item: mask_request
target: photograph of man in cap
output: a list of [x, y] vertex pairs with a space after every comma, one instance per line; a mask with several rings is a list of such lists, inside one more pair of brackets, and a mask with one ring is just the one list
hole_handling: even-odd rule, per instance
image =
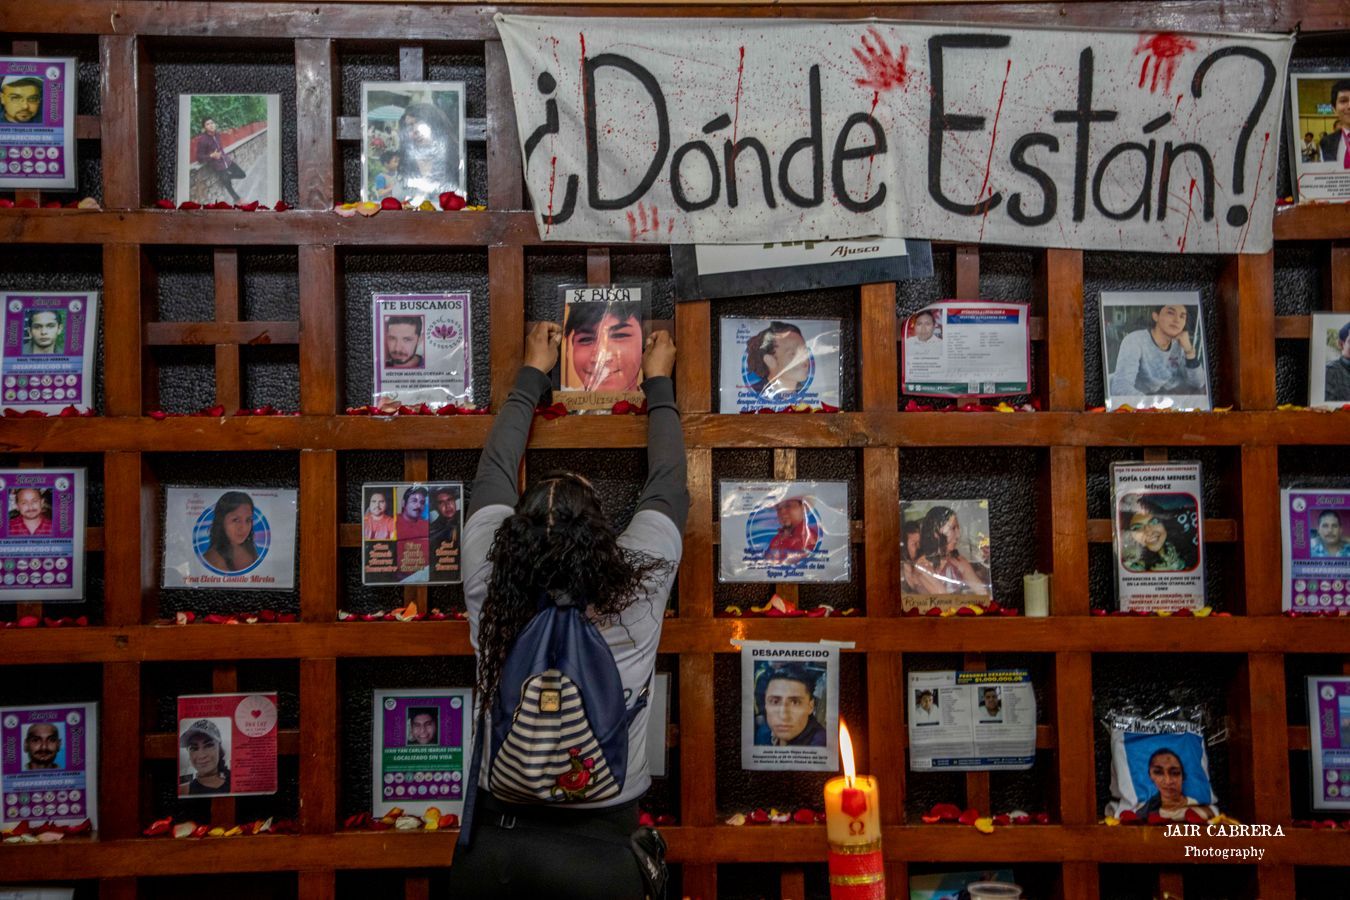
[[218, 723], [224, 723], [227, 734], [231, 724], [228, 719], [209, 719], [203, 718], [186, 724], [180, 735], [180, 747], [186, 751], [187, 768], [180, 767], [178, 796], [213, 795], [222, 795], [231, 793], [230, 774], [227, 762], [228, 750]]
[[36, 118], [41, 121], [40, 117], [43, 95], [43, 82], [39, 77], [28, 75], [10, 75], [0, 80], [0, 107], [3, 111], [3, 124], [28, 124]]

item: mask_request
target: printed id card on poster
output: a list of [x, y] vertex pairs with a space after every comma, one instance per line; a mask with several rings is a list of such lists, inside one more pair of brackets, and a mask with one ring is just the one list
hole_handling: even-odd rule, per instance
[[1283, 583], [1283, 609], [1298, 611], [1330, 611], [1344, 613], [1350, 610], [1350, 489], [1289, 488], [1281, 491], [1284, 572]]
[[836, 319], [761, 319], [723, 316], [720, 321], [720, 354], [719, 409], [721, 413], [755, 412], [761, 409], [779, 410], [798, 405], [840, 407], [840, 321]]
[[274, 795], [277, 791], [278, 721], [276, 693], [257, 694], [232, 693], [179, 696], [177, 706], [178, 728], [178, 797]]
[[98, 294], [94, 292], [0, 292], [0, 316], [3, 322], [3, 338], [0, 342], [0, 405], [20, 411], [37, 410], [53, 414], [70, 405], [82, 410], [93, 404], [93, 366], [96, 353]]
[[1350, 126], [1350, 71], [1289, 72], [1290, 108], [1289, 119], [1291, 172], [1299, 203], [1350, 202], [1350, 167], [1346, 163]]
[[460, 565], [460, 538], [462, 523], [462, 483], [396, 483], [364, 485], [362, 489], [362, 583], [368, 585], [405, 584], [453, 584], [462, 581]]
[[98, 827], [98, 724], [96, 703], [58, 703], [49, 705], [0, 708], [0, 828], [8, 829], [22, 822], [77, 825], [88, 819], [95, 831]]
[[905, 322], [902, 357], [903, 392], [910, 395], [941, 397], [997, 397], [1028, 393], [1030, 386], [1030, 345], [1028, 327], [1028, 304], [973, 301], [946, 301], [928, 306], [909, 317]]
[[1112, 463], [1111, 468], [1113, 495], [1113, 527], [1117, 593], [1121, 611], [1197, 609], [1205, 605], [1202, 491], [1200, 463]]
[[372, 785], [373, 816], [380, 817], [396, 807], [418, 817], [434, 806], [444, 815], [462, 813], [467, 783], [472, 727], [472, 690], [468, 688], [414, 690], [376, 690], [373, 697]]
[[1307, 676], [1307, 694], [1309, 706], [1309, 731], [1312, 766], [1312, 807], [1321, 810], [1350, 810], [1350, 676]]
[[642, 360], [649, 323], [652, 289], [646, 282], [602, 285], [569, 284], [558, 287], [562, 308], [563, 334], [554, 399], [579, 412], [607, 412], [621, 400], [640, 405], [645, 399], [640, 386], [643, 380]]
[[1028, 670], [1020, 669], [980, 671], [911, 671], [906, 698], [911, 770], [985, 771], [1030, 769], [1035, 760], [1036, 700]]
[[293, 489], [261, 488], [171, 488], [166, 488], [165, 550], [162, 586], [216, 589], [289, 589], [294, 587], [297, 492]]
[[0, 498], [4, 503], [5, 518], [0, 527], [0, 602], [40, 602], [81, 600], [84, 596], [85, 494], [86, 474], [84, 468], [54, 469], [0, 469]]
[[424, 403], [433, 410], [448, 405], [467, 406], [473, 403], [471, 366], [470, 295], [467, 291], [436, 294], [374, 294], [372, 303], [374, 379], [373, 404], [384, 412], [396, 412], [399, 406], [414, 407]]
[[720, 579], [725, 582], [824, 582], [847, 581], [850, 576], [850, 529], [847, 482], [780, 481], [776, 482], [723, 482], [720, 486]]
[[0, 188], [56, 190], [77, 188], [76, 157], [76, 85], [77, 59], [9, 56], [0, 56]]
[[824, 643], [777, 643], [748, 641], [741, 643], [741, 765], [744, 770], [834, 772], [838, 766], [839, 703], [839, 645]]

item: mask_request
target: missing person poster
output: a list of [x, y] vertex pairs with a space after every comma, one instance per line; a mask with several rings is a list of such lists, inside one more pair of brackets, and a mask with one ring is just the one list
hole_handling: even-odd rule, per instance
[[776, 482], [723, 482], [720, 486], [720, 579], [725, 582], [826, 582], [847, 581], [850, 576], [850, 529], [847, 482], [780, 481]]
[[181, 94], [179, 100], [175, 201], [180, 204], [189, 201], [204, 205], [219, 202], [238, 204], [254, 202], [271, 205], [282, 199], [281, 160], [280, 94]]
[[1336, 409], [1350, 403], [1350, 312], [1313, 313], [1311, 317], [1309, 372], [1309, 406]]
[[1350, 489], [1292, 489], [1281, 490], [1284, 573], [1283, 582], [1283, 609], [1298, 611], [1323, 611], [1350, 612]]
[[[1112, 710], [1106, 715], [1106, 723], [1109, 730], [1111, 759], [1110, 790], [1112, 798], [1105, 806], [1106, 816], [1119, 817], [1124, 811], [1131, 811], [1145, 821], [1154, 815], [1169, 821], [1209, 820], [1220, 813], [1209, 771], [1205, 732], [1201, 722], [1186, 718], [1159, 718]], [[1173, 710], [1163, 715], [1175, 715], [1179, 711]]]
[[297, 491], [290, 489], [263, 488], [166, 488], [165, 543], [163, 588], [289, 589], [294, 587]]
[[1350, 71], [1289, 73], [1291, 107], [1289, 119], [1293, 176], [1299, 202], [1350, 202], [1350, 165], [1347, 161], [1347, 152], [1350, 148]]
[[749, 641], [741, 643], [742, 750], [741, 763], [743, 770], [834, 772], [838, 766], [839, 703], [838, 699], [839, 645], [824, 643], [778, 643]]
[[1101, 292], [1100, 297], [1105, 385], [1105, 404], [1110, 411], [1125, 406], [1140, 409], [1208, 410], [1212, 408], [1205, 355], [1201, 298], [1198, 291], [1181, 292]]
[[433, 410], [448, 405], [468, 406], [473, 402], [471, 365], [470, 296], [468, 292], [436, 294], [374, 294], [372, 304], [374, 347], [374, 389], [372, 403], [383, 412], [395, 412], [401, 406], [416, 406], [424, 403]]
[[654, 685], [649, 704], [650, 708], [646, 733], [646, 752], [649, 774], [654, 778], [666, 777], [668, 760], [668, 734], [670, 722], [670, 674], [657, 672], [654, 677]]
[[378, 818], [396, 807], [418, 817], [434, 806], [444, 815], [462, 813], [467, 783], [472, 727], [472, 689], [466, 688], [414, 690], [376, 690], [373, 695], [372, 782], [372, 814]]
[[177, 707], [179, 747], [178, 762], [179, 779], [177, 793], [178, 797], [264, 795], [277, 793], [277, 748], [278, 726], [277, 697], [276, 693], [260, 694], [231, 693], [223, 694], [179, 696]]
[[60, 703], [48, 705], [0, 708], [0, 802], [0, 829], [8, 829], [23, 822], [77, 825], [88, 819], [94, 829], [98, 829], [98, 740], [97, 703]]
[[76, 161], [76, 89], [77, 59], [9, 56], [0, 57], [0, 188], [47, 190], [59, 189], [74, 190], [77, 186]]
[[1203, 558], [1203, 522], [1200, 463], [1112, 463], [1111, 470], [1113, 501], [1113, 528], [1117, 591], [1121, 611], [1197, 609], [1205, 605]]
[[722, 317], [720, 321], [720, 413], [756, 412], [761, 409], [781, 410], [801, 403], [814, 408], [826, 405], [840, 408], [840, 321], [836, 319], [765, 319]]
[[964, 499], [960, 500], [918, 500], [902, 501], [901, 585], [902, 605], [905, 610], [956, 609], [968, 605], [987, 605], [994, 600], [991, 573], [991, 545], [988, 499]]
[[1026, 394], [1030, 388], [1030, 346], [1028, 326], [1028, 304], [1007, 302], [947, 301], [926, 307], [905, 320], [902, 345], [902, 372], [903, 392], [910, 395], [943, 397], [993, 397]]
[[462, 483], [396, 483], [363, 485], [362, 546], [362, 583], [368, 585], [407, 584], [453, 584], [462, 581], [460, 566], [460, 537], [462, 525]]
[[1307, 694], [1309, 705], [1309, 732], [1312, 767], [1312, 807], [1321, 810], [1350, 810], [1350, 676], [1307, 676]]
[[0, 497], [4, 503], [5, 517], [0, 529], [0, 602], [39, 602], [81, 600], [84, 596], [85, 468], [0, 469]]
[[0, 303], [3, 337], [0, 341], [0, 406], [21, 411], [36, 410], [54, 414], [70, 404], [84, 410], [93, 404], [93, 366], [96, 353], [98, 294], [94, 292], [39, 292], [17, 293], [0, 293]]
[[437, 204], [442, 193], [453, 192], [467, 198], [465, 171], [465, 82], [362, 82], [361, 87], [362, 155], [361, 199], [378, 203], [389, 197], [416, 206], [426, 201]]
[[555, 398], [574, 412], [605, 412], [621, 400], [640, 405], [644, 399], [640, 386], [643, 379], [642, 362], [647, 324], [650, 317], [651, 287], [646, 284], [572, 285], [558, 287], [562, 308], [563, 333]]
[[1025, 770], [1031, 768], [1035, 759], [1036, 727], [1036, 700], [1028, 670], [1021, 669], [979, 671], [909, 672], [907, 692], [910, 769], [914, 771], [936, 770], [963, 771]]
[[933, 274], [930, 242], [895, 237], [832, 241], [802, 241], [756, 244], [677, 244], [670, 247], [677, 299], [684, 300], [746, 296], [926, 278]]

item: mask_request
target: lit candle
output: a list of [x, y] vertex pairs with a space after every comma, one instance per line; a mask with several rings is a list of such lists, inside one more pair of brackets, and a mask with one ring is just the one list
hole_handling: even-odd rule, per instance
[[824, 791], [831, 891], [832, 900], [881, 900], [885, 899], [884, 865], [881, 848], [881, 828], [879, 810], [879, 792], [876, 778], [856, 774], [851, 740], [847, 728], [841, 720], [839, 742], [844, 775], [828, 780]]
[[1027, 617], [1044, 617], [1050, 615], [1049, 592], [1049, 574], [1034, 572], [1024, 576], [1024, 612]]

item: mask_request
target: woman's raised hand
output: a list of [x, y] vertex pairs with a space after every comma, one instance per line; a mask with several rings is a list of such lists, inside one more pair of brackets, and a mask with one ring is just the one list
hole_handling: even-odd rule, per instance
[[658, 330], [649, 335], [645, 343], [643, 358], [643, 374], [645, 378], [660, 377], [669, 377], [672, 373], [676, 356], [676, 347], [668, 331]]
[[524, 365], [536, 369], [545, 374], [551, 372], [558, 360], [563, 331], [561, 326], [552, 322], [537, 322], [526, 337], [524, 355]]

